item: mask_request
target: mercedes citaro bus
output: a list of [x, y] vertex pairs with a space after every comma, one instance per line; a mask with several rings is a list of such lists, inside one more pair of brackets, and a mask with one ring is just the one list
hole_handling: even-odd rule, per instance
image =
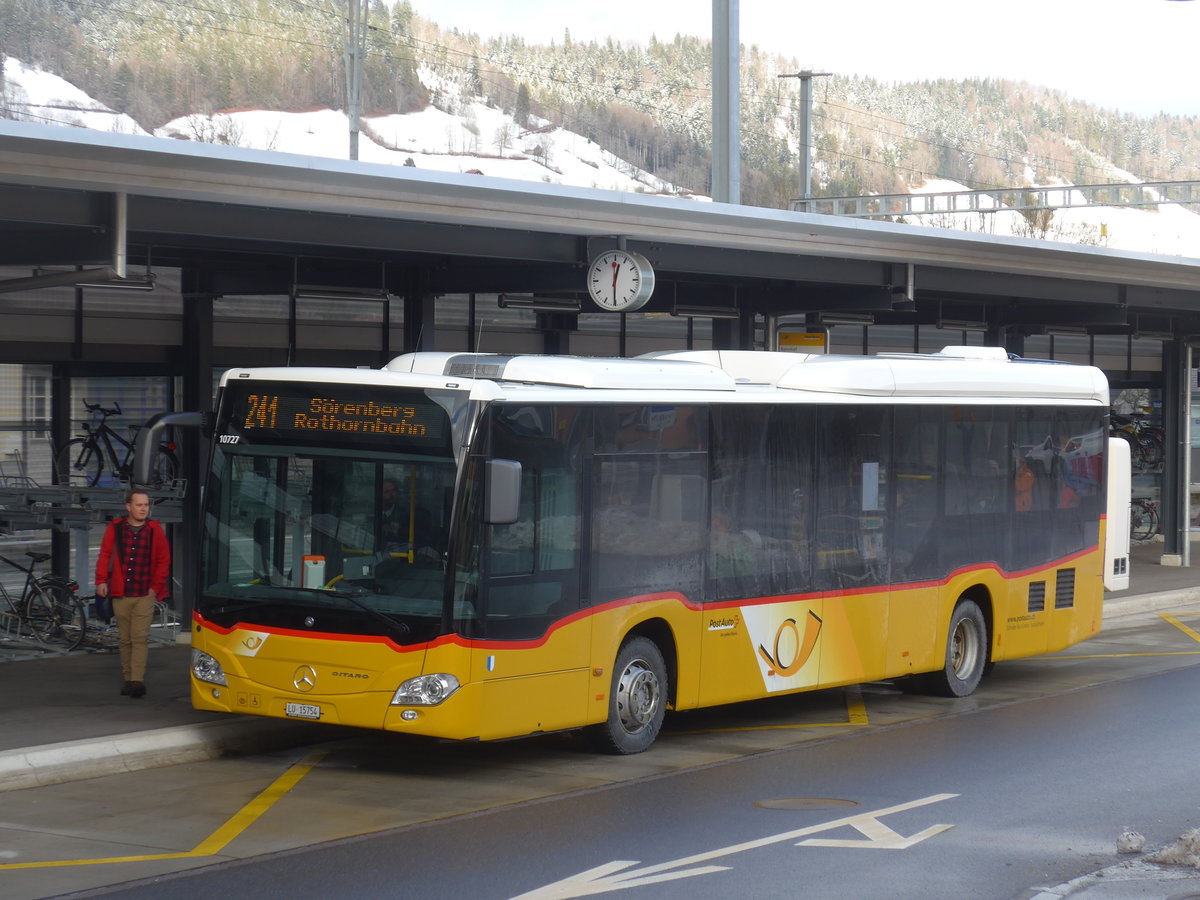
[[887, 679], [916, 690], [963, 697], [996, 662], [1059, 650], [1099, 633], [1106, 577], [1121, 573], [1125, 552], [1113, 537], [1106, 497], [1128, 507], [1128, 465], [1107, 439], [1108, 384], [1096, 368], [1013, 358], [998, 348], [948, 347], [937, 354], [854, 357], [742, 351], [667, 352], [621, 359], [421, 352], [400, 356], [381, 370], [310, 368], [237, 369], [222, 377], [205, 503], [204, 545], [192, 626], [191, 699], [200, 709], [317, 721], [448, 739], [487, 740], [580, 728], [610, 752], [633, 753], [652, 745], [667, 709], [686, 710], [785, 693]]

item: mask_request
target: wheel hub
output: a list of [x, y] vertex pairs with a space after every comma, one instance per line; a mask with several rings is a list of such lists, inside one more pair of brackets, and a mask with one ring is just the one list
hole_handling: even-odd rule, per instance
[[660, 701], [660, 687], [657, 677], [643, 660], [634, 660], [626, 667], [619, 680], [617, 694], [617, 705], [621, 723], [628, 733], [634, 733], [652, 723]]

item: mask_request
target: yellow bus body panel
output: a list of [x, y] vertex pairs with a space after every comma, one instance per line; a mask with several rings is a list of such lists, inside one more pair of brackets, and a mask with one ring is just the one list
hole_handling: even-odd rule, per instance
[[324, 635], [314, 636], [244, 627], [222, 630], [213, 629], [198, 621], [192, 631], [193, 647], [214, 657], [224, 669], [228, 686], [217, 686], [192, 678], [191, 693], [195, 708], [287, 718], [286, 705], [291, 702], [320, 708], [320, 722], [378, 729], [384, 727], [385, 709], [397, 687], [407, 679], [423, 672], [426, 650], [424, 645], [404, 652], [383, 638], [366, 639]]
[[[830, 592], [698, 605], [675, 593], [647, 595], [580, 611], [557, 622], [544, 635], [532, 640], [471, 640], [453, 635], [414, 647], [401, 647], [384, 638], [309, 634], [242, 627], [218, 630], [197, 617], [192, 645], [218, 659], [229, 683], [221, 687], [192, 679], [192, 703], [200, 709], [288, 718], [288, 703], [319, 709], [319, 722], [462, 740], [490, 740], [575, 728], [607, 720], [614, 664], [621, 644], [631, 633], [647, 633], [661, 645], [668, 670], [672, 708], [681, 710], [939, 670], [944, 666], [949, 620], [960, 597], [976, 598], [988, 620], [992, 661], [1051, 653], [1099, 633], [1103, 598], [1101, 549], [1094, 547], [1049, 566], [1020, 573], [1003, 573], [990, 563], [960, 571], [943, 581], [855, 592]], [[432, 673], [452, 673], [462, 686], [438, 707], [393, 706], [390, 702], [398, 686], [411, 677]], [[1045, 590], [1042, 608], [1031, 602], [1031, 585]], [[1062, 609], [1055, 602], [1059, 578], [1064, 581]]]

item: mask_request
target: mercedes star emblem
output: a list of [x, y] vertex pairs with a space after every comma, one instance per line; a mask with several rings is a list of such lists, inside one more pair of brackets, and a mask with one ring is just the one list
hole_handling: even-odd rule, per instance
[[305, 692], [309, 692], [315, 687], [316, 679], [316, 673], [314, 669], [307, 665], [303, 665], [296, 670], [293, 680], [293, 684], [298, 691]]

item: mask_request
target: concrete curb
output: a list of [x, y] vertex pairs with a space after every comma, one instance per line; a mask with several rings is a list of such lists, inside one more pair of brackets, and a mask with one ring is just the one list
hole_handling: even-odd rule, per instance
[[257, 752], [291, 746], [321, 742], [330, 735], [329, 729], [270, 719], [231, 719], [93, 738], [0, 752], [0, 792], [55, 784], [216, 758], [228, 752]]
[[1152, 611], [1174, 606], [1200, 602], [1200, 585], [1199, 587], [1178, 589], [1123, 598], [1116, 596], [1106, 596], [1103, 602], [1104, 619], [1116, 618], [1141, 612]]

